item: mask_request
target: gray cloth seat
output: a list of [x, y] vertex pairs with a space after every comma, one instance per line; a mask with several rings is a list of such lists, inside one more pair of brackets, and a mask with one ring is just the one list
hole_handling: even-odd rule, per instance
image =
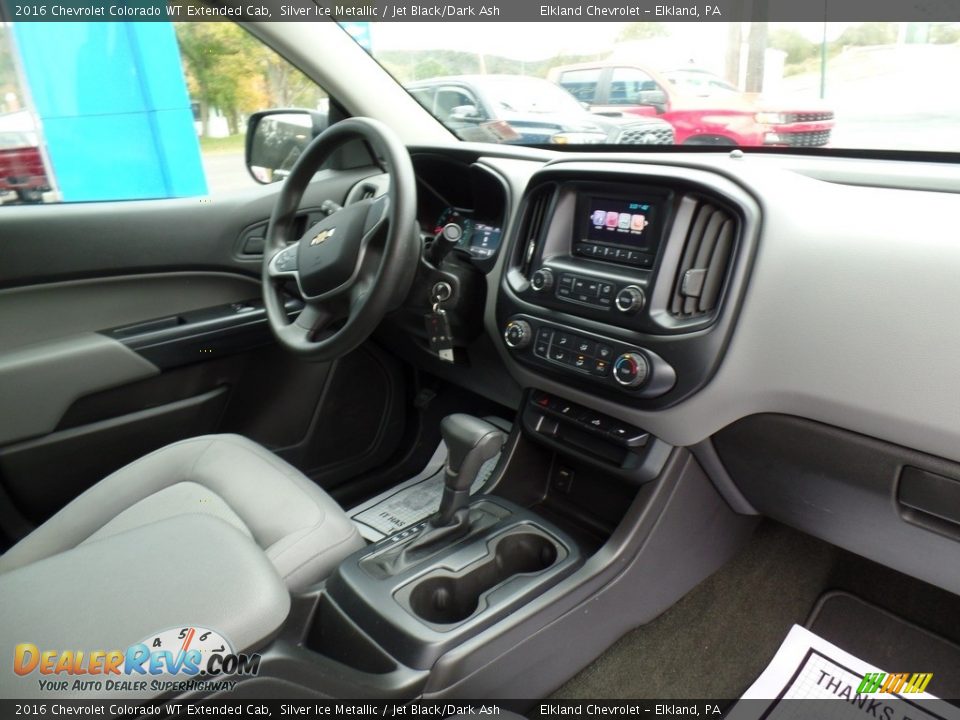
[[290, 590], [299, 591], [326, 577], [346, 556], [365, 545], [355, 526], [333, 499], [300, 472], [258, 444], [240, 436], [223, 434], [197, 437], [168, 445], [118, 470], [89, 489], [0, 557], [0, 573], [24, 566], [84, 544], [171, 517], [193, 513], [213, 515], [236, 527], [259, 544]]

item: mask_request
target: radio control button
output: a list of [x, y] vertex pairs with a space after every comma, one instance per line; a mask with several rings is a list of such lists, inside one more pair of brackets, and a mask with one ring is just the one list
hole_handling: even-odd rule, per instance
[[596, 297], [599, 291], [599, 282], [582, 278], [574, 278], [573, 287], [574, 293], [590, 297]]
[[553, 272], [548, 268], [542, 268], [534, 272], [531, 278], [531, 286], [534, 291], [539, 292], [548, 290], [553, 286], [554, 280]]
[[641, 288], [631, 285], [620, 290], [616, 297], [615, 302], [617, 309], [621, 312], [627, 314], [633, 314], [639, 311], [643, 306], [645, 302], [645, 296]]

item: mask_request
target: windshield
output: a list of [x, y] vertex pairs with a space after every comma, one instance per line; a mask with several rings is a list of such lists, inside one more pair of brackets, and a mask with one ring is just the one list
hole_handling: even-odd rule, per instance
[[491, 102], [504, 111], [520, 113], [569, 113], [573, 115], [583, 114], [584, 110], [570, 93], [555, 85], [535, 79], [522, 77], [510, 78], [489, 78], [487, 94]]
[[735, 95], [740, 92], [737, 88], [725, 80], [707, 71], [702, 71], [681, 69], [666, 72], [665, 77], [674, 85], [678, 92], [703, 96], [712, 95]]
[[[598, 122], [635, 123], [661, 132], [610, 132], [601, 142], [729, 147], [789, 148], [802, 151], [837, 148], [960, 152], [960, 95], [947, 80], [960, 74], [960, 22], [925, 22], [581, 22], [545, 20], [539, 23], [445, 21], [442, 33], [433, 22], [370, 22], [362, 40], [366, 48], [401, 85], [423, 88], [436, 78], [489, 76], [478, 93], [494, 103], [487, 113], [450, 113], [443, 102], [419, 100], [455, 134], [475, 140], [486, 122], [508, 122], [516, 132], [488, 133], [488, 141], [522, 144], [571, 144], [569, 129], [590, 112]], [[557, 126], [549, 133], [531, 134], [522, 128], [548, 112]]]

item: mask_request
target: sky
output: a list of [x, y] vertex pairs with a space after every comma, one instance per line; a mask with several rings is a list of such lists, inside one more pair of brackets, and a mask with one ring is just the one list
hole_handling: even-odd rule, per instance
[[[521, 23], [499, 22], [474, 23], [462, 22], [439, 23], [393, 22], [374, 22], [371, 29], [374, 53], [385, 50], [413, 50], [444, 49], [497, 55], [524, 61], [540, 60], [562, 53], [595, 54], [609, 50], [626, 23], [616, 22], [549, 22], [549, 32], [545, 31], [546, 23]], [[697, 48], [704, 54], [722, 54], [728, 30], [727, 23], [680, 22], [667, 24], [671, 42], [685, 50]], [[820, 41], [824, 27], [819, 23], [776, 23], [772, 27], [789, 27], [797, 30], [813, 41]], [[838, 36], [849, 23], [829, 23], [828, 40]]]

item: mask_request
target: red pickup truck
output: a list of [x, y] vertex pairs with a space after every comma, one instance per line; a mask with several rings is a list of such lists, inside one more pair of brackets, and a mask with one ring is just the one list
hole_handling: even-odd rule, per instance
[[43, 193], [49, 191], [50, 187], [40, 150], [28, 133], [16, 131], [0, 131], [0, 193], [15, 192], [21, 202], [29, 203], [42, 202]]
[[617, 113], [660, 116], [674, 127], [677, 144], [702, 145], [800, 147], [822, 147], [828, 145], [834, 124], [834, 112], [815, 101], [770, 102], [743, 93], [716, 76], [692, 68], [662, 73], [640, 65], [611, 61], [601, 61], [560, 67], [550, 70], [549, 79], [565, 88], [595, 113]]

